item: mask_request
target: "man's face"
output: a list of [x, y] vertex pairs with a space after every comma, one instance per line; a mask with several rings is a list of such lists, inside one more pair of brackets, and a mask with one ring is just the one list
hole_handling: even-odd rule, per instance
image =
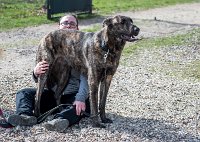
[[70, 16], [64, 16], [60, 21], [59, 29], [73, 29], [78, 30], [78, 27], [77, 22], [75, 18], [76, 17]]

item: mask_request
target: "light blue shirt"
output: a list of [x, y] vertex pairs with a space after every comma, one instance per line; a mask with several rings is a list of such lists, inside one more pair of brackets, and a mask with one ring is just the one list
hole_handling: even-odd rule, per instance
[[88, 98], [89, 90], [88, 84], [87, 77], [72, 69], [70, 79], [69, 77], [69, 81], [63, 93], [65, 95], [69, 94], [73, 94], [76, 93], [76, 95], [75, 100], [77, 101], [86, 102], [84, 101]]

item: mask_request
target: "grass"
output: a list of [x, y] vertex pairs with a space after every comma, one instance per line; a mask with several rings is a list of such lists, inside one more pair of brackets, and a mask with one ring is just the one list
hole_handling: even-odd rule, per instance
[[11, 48], [20, 47], [22, 45], [27, 45], [31, 47], [32, 46], [37, 46], [40, 40], [38, 39], [22, 39], [24, 40], [19, 40], [8, 43], [9, 42], [2, 44], [0, 44], [0, 54], [1, 56], [1, 50], [3, 53], [3, 49], [2, 51], [1, 49]]
[[130, 10], [131, 11], [135, 11], [147, 9], [158, 7], [168, 6], [169, 5], [173, 5], [181, 3], [198, 2], [200, 2], [199, 0], [93, 0], [93, 2], [94, 8], [92, 8], [102, 14], [108, 14], [113, 12], [124, 11]]
[[[44, 3], [45, 0], [35, 0], [32, 2], [29, 0], [1, 0], [0, 5], [0, 31], [4, 31], [8, 29], [23, 27], [34, 26], [47, 23], [52, 23], [56, 21], [52, 21], [48, 20], [47, 21], [46, 14], [41, 12], [41, 8]], [[81, 19], [84, 18], [91, 18], [100, 15], [110, 14], [111, 13], [121, 11], [125, 11], [129, 10], [132, 11], [148, 9], [152, 8], [159, 7], [181, 3], [196, 2], [200, 2], [200, 0], [150, 0], [152, 1], [144, 0], [122, 0], [124, 1], [118, 0], [93, 0], [93, 14], [91, 15], [86, 14], [77, 16]], [[59, 15], [62, 16], [63, 14]]]
[[125, 48], [123, 52], [123, 55], [127, 57], [132, 54], [133, 54], [136, 49], [141, 48], [150, 48], [170, 46], [175, 46], [188, 45], [192, 43], [192, 39], [194, 35], [198, 36], [200, 40], [200, 29], [196, 29], [189, 32], [190, 33], [180, 34], [176, 35], [167, 37], [160, 37], [147, 39], [143, 39], [133, 44], [129, 44], [128, 47]]
[[[147, 39], [144, 39], [135, 43], [132, 43], [125, 47], [123, 51], [123, 59], [121, 62], [122, 65], [126, 66], [126, 60], [128, 60], [133, 55], [137, 53], [136, 50], [140, 49], [143, 50], [146, 48], [156, 48], [171, 47], [176, 46], [180, 47], [184, 47], [188, 46], [188, 47], [192, 46], [196, 46], [200, 45], [200, 28], [188, 32], [184, 34], [181, 34], [168, 37], [163, 37]], [[178, 61], [172, 61], [166, 62], [161, 66], [163, 67], [159, 69], [156, 67], [150, 67], [150, 71], [155, 72], [161, 72], [164, 74], [171, 76], [175, 76], [181, 79], [187, 79], [192, 78], [198, 80], [200, 80], [200, 60], [194, 60], [186, 62]], [[155, 55], [158, 59], [162, 60], [163, 56], [162, 58], [159, 54]], [[175, 56], [179, 56], [179, 54], [186, 54], [184, 53], [177, 53], [179, 52], [175, 53], [174, 52]]]
[[197, 61], [194, 61], [187, 65], [182, 71], [182, 76], [185, 77], [189, 76], [190, 77], [195, 78], [199, 80], [200, 80], [200, 60], [195, 60]]
[[[200, 60], [196, 60], [194, 61], [189, 62], [185, 63], [182, 63], [178, 61], [171, 62], [166, 65], [164, 65], [163, 69], [160, 70], [160, 72], [162, 72], [166, 74], [166, 75], [175, 76], [179, 78], [187, 79], [190, 78], [196, 79], [200, 81]], [[170, 69], [171, 70], [166, 70], [166, 68]]]
[[89, 28], [84, 29], [81, 31], [88, 32], [94, 32], [99, 31], [102, 27], [102, 25], [100, 24], [96, 24], [94, 25]]
[[31, 3], [26, 0], [0, 0], [2, 1], [0, 5], [0, 18], [1, 16], [0, 25], [0, 31], [8, 29], [16, 28], [21, 27], [33, 26], [47, 23], [51, 23], [52, 21], [47, 20], [45, 15], [41, 13], [40, 12], [41, 2], [39, 1], [37, 1], [33, 3]]

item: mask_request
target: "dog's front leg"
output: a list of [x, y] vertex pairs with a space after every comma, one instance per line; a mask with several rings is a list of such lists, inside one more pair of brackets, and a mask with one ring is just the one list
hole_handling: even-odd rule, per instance
[[90, 93], [89, 91], [90, 97], [89, 96], [90, 100], [90, 101], [91, 117], [93, 125], [93, 127], [96, 127], [105, 128], [105, 126], [99, 123], [98, 114], [98, 86], [99, 84], [96, 77], [95, 76], [92, 72], [88, 72], [88, 82]]
[[100, 105], [99, 103], [100, 116], [103, 123], [112, 123], [112, 120], [108, 118], [106, 118], [105, 109], [107, 97], [108, 92], [110, 85], [113, 75], [107, 75], [106, 78], [105, 76], [101, 82], [100, 87]]

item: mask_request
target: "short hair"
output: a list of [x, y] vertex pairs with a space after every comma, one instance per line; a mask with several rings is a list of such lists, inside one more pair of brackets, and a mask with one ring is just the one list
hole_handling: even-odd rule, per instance
[[76, 15], [72, 14], [71, 16], [72, 16], [76, 19], [77, 25], [78, 27], [79, 21], [78, 23], [78, 19]]

